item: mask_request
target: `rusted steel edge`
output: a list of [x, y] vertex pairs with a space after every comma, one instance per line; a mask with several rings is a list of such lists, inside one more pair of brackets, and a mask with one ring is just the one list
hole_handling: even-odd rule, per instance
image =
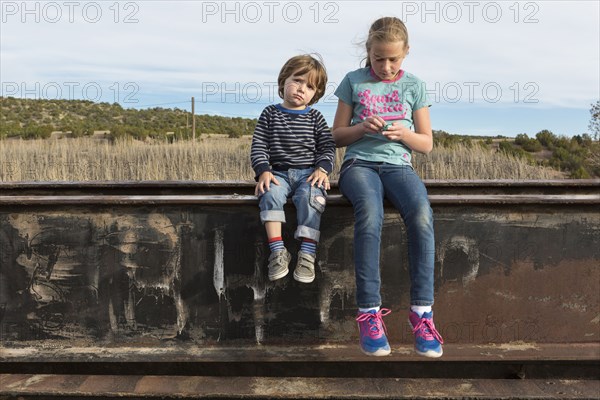
[[[146, 181], [45, 181], [41, 182], [33, 181], [0, 182], [0, 191], [4, 189], [33, 189], [56, 188], [159, 188], [163, 189], [170, 188], [251, 188], [255, 186], [255, 182], [245, 180], [211, 181], [198, 180], [180, 181], [167, 180], [163, 181]], [[424, 179], [425, 186], [432, 187], [535, 187], [600, 187], [600, 179], [521, 180], [500, 179], [492, 180], [485, 180], [481, 179], [475, 180], [446, 180]], [[332, 187], [337, 187], [337, 181], [331, 181]]]
[[[0, 196], [0, 206], [8, 205], [31, 206], [46, 205], [161, 205], [257, 205], [257, 197], [250, 195], [74, 195], [70, 196], [36, 195], [15, 196]], [[543, 195], [529, 194], [499, 195], [495, 194], [485, 195], [428, 195], [432, 205], [495, 205], [512, 204], [535, 205], [600, 205], [600, 194]], [[328, 200], [328, 205], [351, 205], [342, 195], [329, 195]]]
[[[362, 395], [365, 391], [364, 379], [315, 377], [228, 377], [206, 376], [100, 375], [0, 374], [0, 379], [3, 383], [0, 395], [22, 398], [66, 397], [71, 398], [155, 398], [200, 399], [228, 398], [242, 399], [348, 399], [367, 398]], [[594, 380], [522, 379], [435, 379], [386, 377], [370, 380], [368, 399], [411, 399], [432, 394], [449, 399], [464, 399], [516, 398], [527, 399], [553, 398], [574, 399], [596, 399], [600, 383]]]
[[[206, 344], [201, 346], [193, 345], [183, 345], [175, 348], [165, 347], [70, 347], [66, 345], [56, 345], [49, 349], [34, 347], [11, 348], [0, 346], [0, 363], [64, 362], [68, 363], [119, 362], [196, 362], [200, 363], [239, 362], [262, 362], [266, 363], [279, 362], [379, 362], [379, 359], [364, 356], [353, 342], [318, 345], [247, 345], [243, 346]], [[443, 362], [501, 361], [506, 362], [527, 361], [531, 362], [566, 361], [590, 362], [600, 366], [600, 342], [580, 343], [559, 343], [509, 342], [500, 344], [448, 344], [444, 346], [444, 356], [439, 360]], [[423, 357], [415, 354], [412, 345], [394, 345], [390, 356], [385, 360], [405, 363], [420, 362], [424, 361]]]

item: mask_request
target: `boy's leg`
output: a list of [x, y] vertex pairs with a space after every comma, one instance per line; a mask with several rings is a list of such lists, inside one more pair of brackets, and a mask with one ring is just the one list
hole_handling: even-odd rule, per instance
[[282, 222], [278, 221], [265, 221], [264, 223], [268, 239], [269, 238], [270, 239], [274, 237], [281, 237], [282, 235]]
[[314, 265], [316, 260], [316, 249], [318, 241], [320, 237], [320, 224], [321, 216], [324, 211], [326, 203], [326, 194], [325, 190], [309, 184], [306, 180], [312, 170], [308, 170], [300, 178], [292, 199], [295, 205], [297, 212], [298, 227], [295, 233], [295, 237], [302, 240], [297, 263], [294, 273], [294, 278], [298, 281], [304, 283], [310, 283], [314, 281], [315, 277]]
[[266, 221], [264, 225], [266, 229], [268, 241], [269, 246], [271, 253], [284, 249], [284, 243], [282, 238], [281, 227], [281, 222], [275, 221]]
[[265, 226], [271, 252], [269, 259], [268, 270], [269, 279], [272, 281], [282, 278], [287, 275], [289, 271], [288, 266], [291, 259], [291, 255], [284, 246], [281, 234], [281, 226], [285, 221], [285, 214], [283, 209], [290, 191], [290, 187], [285, 173], [275, 173], [281, 185], [271, 184], [270, 189], [259, 197], [260, 217]]
[[433, 215], [428, 198], [425, 186], [419, 177], [410, 166], [389, 166], [382, 175], [386, 196], [400, 212], [407, 229], [407, 233], [411, 287], [411, 309], [409, 313], [409, 319], [415, 335], [415, 348], [417, 353], [430, 357], [438, 357], [442, 355], [442, 348], [443, 340], [437, 331], [433, 322], [433, 314], [431, 310], [434, 300], [434, 253], [435, 247], [433, 223]]
[[297, 214], [297, 220], [298, 226], [295, 233], [295, 239], [306, 238], [318, 242], [320, 237], [320, 226], [321, 216], [325, 209], [326, 203], [326, 194], [325, 190], [311, 185], [307, 182], [303, 182], [298, 185], [293, 195], [292, 199], [295, 205]]

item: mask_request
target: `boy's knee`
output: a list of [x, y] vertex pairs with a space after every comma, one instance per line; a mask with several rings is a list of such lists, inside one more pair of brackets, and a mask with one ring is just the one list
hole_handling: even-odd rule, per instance
[[259, 206], [262, 208], [278, 208], [282, 209], [285, 204], [287, 200], [287, 196], [283, 193], [281, 193], [275, 189], [272, 188], [268, 191], [267, 191], [259, 197]]
[[310, 193], [309, 203], [317, 212], [322, 213], [324, 212], [326, 205], [326, 198], [322, 190], [318, 188], [316, 188], [312, 187]]

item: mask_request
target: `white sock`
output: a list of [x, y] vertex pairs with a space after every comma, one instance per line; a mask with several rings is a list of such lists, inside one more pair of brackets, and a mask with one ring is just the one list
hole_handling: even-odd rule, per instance
[[369, 308], [359, 308], [359, 312], [363, 313], [367, 313], [373, 310], [376, 312], [378, 312], [380, 309], [380, 307], [373, 307]]
[[424, 313], [433, 311], [431, 306], [427, 306], [411, 305], [410, 310], [418, 314], [419, 317], [422, 317]]

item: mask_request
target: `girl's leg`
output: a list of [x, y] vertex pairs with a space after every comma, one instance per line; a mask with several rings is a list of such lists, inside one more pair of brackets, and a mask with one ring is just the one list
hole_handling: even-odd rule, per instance
[[425, 186], [419, 177], [410, 166], [396, 166], [386, 165], [382, 172], [381, 177], [385, 190], [385, 195], [400, 212], [405, 224], [407, 232], [410, 280], [411, 278], [411, 305], [420, 306], [431, 306], [434, 301], [434, 265], [435, 247], [433, 223], [433, 215], [428, 198]]
[[381, 303], [380, 286], [380, 266], [379, 262], [380, 254], [381, 233], [383, 222], [383, 186], [377, 170], [378, 166], [371, 167], [368, 162], [356, 161], [342, 173], [339, 183], [341, 192], [353, 205], [355, 221], [354, 234], [354, 259], [357, 291], [356, 296], [358, 308], [366, 308], [379, 307]]
[[359, 342], [361, 350], [366, 354], [372, 356], [385, 356], [391, 353], [391, 349], [385, 333], [385, 327], [382, 318], [391, 311], [381, 307], [379, 258], [380, 254], [381, 231], [383, 223], [383, 185], [379, 178], [379, 164], [358, 161], [354, 161], [350, 167], [342, 171], [340, 181], [340, 189], [353, 205], [355, 219], [354, 240], [354, 257], [357, 292], [356, 297], [359, 310], [356, 320], [358, 324], [360, 338]]
[[415, 349], [418, 354], [430, 357], [440, 357], [443, 352], [442, 348], [443, 340], [437, 331], [433, 319], [433, 314], [430, 308], [434, 301], [434, 242], [433, 215], [427, 195], [426, 189], [423, 183], [410, 166], [386, 166], [382, 172], [382, 179], [384, 183], [386, 196], [400, 212], [406, 226], [407, 233], [411, 287], [410, 293], [411, 299], [411, 310], [409, 314], [409, 320], [412, 326], [415, 337]]

